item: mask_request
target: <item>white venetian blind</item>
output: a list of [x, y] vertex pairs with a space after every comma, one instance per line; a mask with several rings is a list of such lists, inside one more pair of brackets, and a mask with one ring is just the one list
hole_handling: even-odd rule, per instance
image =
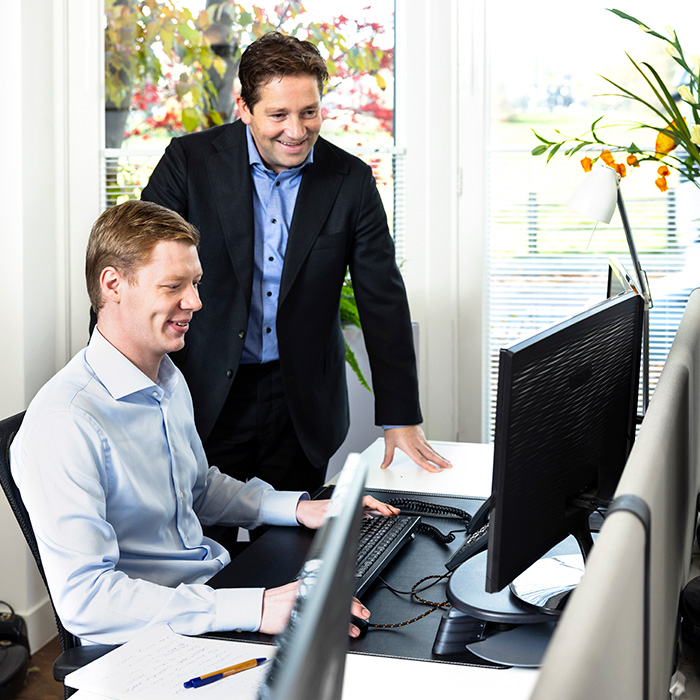
[[[492, 150], [489, 154], [487, 193], [487, 226], [489, 253], [488, 340], [489, 357], [488, 374], [490, 420], [489, 437], [493, 435], [499, 350], [606, 297], [608, 257], [614, 254], [631, 271], [632, 267], [619, 217], [616, 213], [610, 225], [599, 224], [589, 245], [594, 225], [566, 207], [569, 196], [584, 175], [576, 159], [555, 158], [547, 166], [545, 159], [531, 156], [529, 150]], [[642, 267], [647, 271], [654, 305], [650, 317], [650, 381], [652, 395], [690, 292], [700, 282], [700, 270], [695, 259], [700, 251], [699, 239], [700, 193], [693, 185], [683, 184], [663, 194], [655, 190], [650, 172], [639, 168], [622, 180], [621, 187]]]

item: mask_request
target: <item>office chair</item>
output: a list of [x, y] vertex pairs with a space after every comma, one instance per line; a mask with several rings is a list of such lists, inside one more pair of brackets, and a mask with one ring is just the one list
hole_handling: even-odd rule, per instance
[[[23, 420], [24, 411], [0, 421], [0, 483], [31, 552], [48, 593], [54, 613], [62, 654], [54, 661], [53, 672], [55, 680], [62, 682], [67, 674], [103, 655], [115, 647], [108, 645], [80, 646], [80, 640], [66, 630], [57, 614], [51, 597], [36, 540], [30, 519], [10, 470], [9, 453], [10, 445]], [[72, 695], [75, 690], [64, 685], [65, 697]]]

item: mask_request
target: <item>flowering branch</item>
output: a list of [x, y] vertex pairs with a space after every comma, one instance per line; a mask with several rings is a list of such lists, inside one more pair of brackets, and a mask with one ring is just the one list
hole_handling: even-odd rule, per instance
[[[621, 18], [635, 23], [645, 32], [666, 42], [666, 51], [684, 70], [688, 77], [688, 84], [682, 84], [677, 89], [677, 96], [671, 93], [656, 69], [647, 62], [638, 63], [630, 55], [626, 54], [634, 67], [649, 87], [659, 106], [640, 96], [605, 76], [600, 76], [620, 92], [608, 96], [620, 97], [642, 104], [664, 123], [660, 126], [639, 122], [631, 122], [627, 124], [632, 129], [648, 129], [656, 133], [654, 150], [639, 148], [633, 141], [627, 146], [609, 143], [599, 137], [598, 132], [601, 117], [594, 121], [590, 130], [579, 137], [568, 137], [555, 130], [564, 139], [552, 141], [532, 131], [541, 143], [532, 150], [534, 156], [548, 154], [547, 162], [567, 144], [572, 144], [562, 152], [570, 157], [584, 148], [604, 148], [603, 152], [595, 158], [584, 157], [581, 162], [583, 169], [588, 171], [594, 161], [606, 154], [604, 160], [618, 171], [623, 178], [626, 174], [625, 163], [616, 164], [611, 152], [628, 153], [626, 164], [636, 167], [642, 161], [657, 161], [659, 178], [654, 182], [661, 191], [668, 189], [667, 178], [670, 167], [700, 188], [700, 115], [698, 105], [700, 97], [700, 59], [694, 59], [692, 68], [688, 61], [674, 29], [668, 28], [669, 38], [655, 31], [635, 18], [619, 10], [612, 9], [611, 12]], [[686, 154], [682, 158], [670, 153], [680, 145]], [[681, 107], [690, 113], [691, 125], [681, 111]]]

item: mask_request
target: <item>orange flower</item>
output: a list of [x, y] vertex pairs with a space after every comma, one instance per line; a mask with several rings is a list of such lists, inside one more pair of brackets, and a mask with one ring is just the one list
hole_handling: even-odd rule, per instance
[[636, 156], [632, 154], [629, 154], [626, 160], [627, 164], [631, 167], [639, 167], [640, 164]]
[[592, 168], [593, 160], [589, 157], [584, 157], [581, 161], [582, 168], [583, 168], [585, 172], [590, 172]]
[[661, 192], [665, 192], [668, 188], [666, 177], [662, 176], [655, 180], [655, 184]]
[[668, 167], [664, 164], [662, 164], [657, 170], [658, 174], [663, 177], [667, 177], [670, 173], [670, 171]]
[[603, 150], [600, 155], [600, 158], [608, 165], [612, 167], [615, 165], [615, 160], [611, 153], [607, 150]]
[[620, 176], [622, 178], [626, 177], [627, 171], [626, 172], [626, 167], [624, 163], [620, 163], [618, 164], [616, 163], [612, 166]]
[[[666, 155], [676, 148], [677, 144], [674, 134], [670, 131], [659, 131], [656, 138], [655, 147], [657, 157], [662, 157]], [[671, 121], [667, 128], [674, 126], [675, 122]]]

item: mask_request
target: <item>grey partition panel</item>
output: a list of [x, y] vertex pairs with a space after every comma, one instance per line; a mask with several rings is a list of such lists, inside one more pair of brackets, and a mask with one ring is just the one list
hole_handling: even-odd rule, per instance
[[[650, 698], [667, 697], [677, 638], [677, 615], [679, 595], [688, 575], [695, 520], [699, 470], [697, 443], [700, 425], [700, 292], [695, 291], [691, 296], [670, 353], [617, 490], [617, 494], [634, 494], [644, 500], [651, 510]], [[573, 594], [547, 652], [532, 698], [549, 700], [554, 697], [607, 699], [642, 698], [643, 658], [642, 636], [644, 600], [643, 573], [644, 557], [644, 528], [632, 513], [621, 512], [612, 514], [601, 529], [581, 583]]]

